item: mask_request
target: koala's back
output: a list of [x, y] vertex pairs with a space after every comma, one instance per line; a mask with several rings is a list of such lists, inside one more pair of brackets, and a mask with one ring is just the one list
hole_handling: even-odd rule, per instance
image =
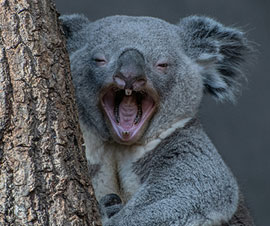
[[229, 226], [233, 225], [234, 226], [253, 226], [255, 225], [253, 220], [252, 216], [251, 216], [249, 211], [244, 200], [243, 196], [240, 193], [240, 199], [239, 201], [237, 210], [230, 221], [227, 223], [225, 223], [221, 226]]

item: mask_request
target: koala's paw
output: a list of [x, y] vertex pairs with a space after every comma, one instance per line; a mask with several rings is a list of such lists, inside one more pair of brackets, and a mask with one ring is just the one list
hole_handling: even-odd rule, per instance
[[99, 206], [102, 217], [106, 217], [109, 218], [116, 214], [117, 213], [121, 210], [123, 206], [121, 198], [116, 194], [106, 194], [99, 202]]

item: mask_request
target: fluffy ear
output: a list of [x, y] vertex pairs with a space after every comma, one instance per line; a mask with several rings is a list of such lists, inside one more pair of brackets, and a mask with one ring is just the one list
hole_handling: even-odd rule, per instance
[[198, 64], [202, 75], [205, 87], [205, 91], [207, 91], [219, 100], [228, 100], [234, 102], [235, 100], [235, 96], [239, 90], [239, 82], [243, 77], [243, 73], [241, 69], [242, 64], [245, 62], [247, 57], [251, 51], [251, 49], [246, 38], [244, 37], [244, 33], [234, 28], [226, 27], [212, 19], [205, 17], [195, 16], [191, 16], [181, 20], [179, 24], [182, 43], [182, 47], [187, 55], [195, 62]]
[[90, 23], [88, 19], [83, 15], [75, 14], [71, 14], [73, 15], [64, 15], [59, 18], [62, 25], [65, 36], [67, 40], [67, 49], [70, 53], [76, 50], [82, 46], [84, 42], [84, 38], [85, 36], [83, 33], [85, 27]]

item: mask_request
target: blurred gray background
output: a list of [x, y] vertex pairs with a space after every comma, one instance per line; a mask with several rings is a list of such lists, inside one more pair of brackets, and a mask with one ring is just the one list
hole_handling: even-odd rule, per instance
[[264, 0], [240, 0], [236, 1], [230, 0], [148, 0], [135, 0], [131, 1], [125, 0], [101, 0], [97, 1], [85, 0], [55, 0], [56, 6], [58, 10], [61, 14], [82, 13], [89, 17], [90, 20], [95, 20], [102, 17], [118, 14], [123, 15], [150, 16], [162, 18], [172, 23], [176, 23], [182, 17], [194, 14], [207, 15], [216, 19], [226, 25], [232, 25], [246, 31], [249, 39], [257, 44], [256, 47], [258, 51], [256, 60], [247, 66], [248, 83], [244, 87], [242, 94], [238, 99], [237, 105], [216, 103], [212, 98], [206, 97], [202, 105], [200, 116], [202, 120], [206, 131], [229, 166], [237, 177], [242, 190], [245, 195], [247, 203], [258, 226], [270, 226], [270, 220], [270, 108], [270, 77], [268, 69], [270, 65], [270, 1]]

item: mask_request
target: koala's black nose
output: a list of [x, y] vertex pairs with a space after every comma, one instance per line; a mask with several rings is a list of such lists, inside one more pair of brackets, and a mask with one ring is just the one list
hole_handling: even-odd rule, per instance
[[145, 68], [145, 60], [142, 54], [137, 50], [133, 49], [129, 49], [129, 50], [124, 51], [120, 56], [118, 60], [118, 67], [113, 79], [119, 88], [124, 89], [139, 91], [146, 83]]

